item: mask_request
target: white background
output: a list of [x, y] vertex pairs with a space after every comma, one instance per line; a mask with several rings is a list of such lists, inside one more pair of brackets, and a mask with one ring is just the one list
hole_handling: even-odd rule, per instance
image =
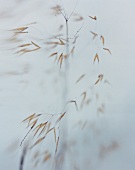
[[[134, 91], [135, 83], [134, 75], [135, 71], [135, 52], [134, 48], [135, 44], [135, 10], [134, 12], [135, 2], [132, 0], [115, 0], [111, 1], [105, 0], [79, 0], [75, 11], [82, 15], [86, 20], [84, 26], [80, 32], [81, 40], [78, 44], [74, 58], [70, 61], [69, 96], [79, 95], [82, 90], [94, 83], [99, 73], [103, 73], [106, 79], [110, 82], [110, 86], [105, 85], [103, 88], [97, 87], [101, 94], [101, 100], [106, 103], [106, 113], [99, 116], [94, 112], [94, 108], [88, 107], [83, 111], [88, 113], [84, 117], [88, 118], [96, 127], [100, 131], [100, 135], [94, 136], [92, 131], [87, 128], [82, 132], [79, 128], [74, 131], [79, 144], [75, 146], [77, 150], [80, 150], [80, 155], [78, 156], [80, 169], [84, 169], [89, 161], [89, 168], [96, 170], [134, 170], [135, 144], [134, 132], [135, 128], [134, 121], [135, 117], [134, 108], [135, 95]], [[46, 52], [44, 47], [41, 51], [19, 56], [14, 54], [18, 46], [6, 40], [13, 36], [10, 30], [36, 21], [38, 23], [29, 30], [33, 41], [39, 42], [41, 46], [45, 45], [43, 40], [39, 41], [55, 33], [60, 23], [64, 23], [62, 16], [51, 16], [50, 8], [57, 4], [62, 4], [62, 1], [52, 0], [48, 4], [48, 1], [38, 0], [25, 1], [17, 0], [1, 0], [0, 3], [0, 62], [0, 126], [0, 170], [7, 170], [11, 169], [15, 170], [19, 169], [19, 162], [21, 150], [19, 146], [20, 141], [26, 133], [25, 128], [21, 123], [22, 120], [34, 112], [45, 112], [58, 113], [61, 109], [61, 91], [62, 85], [61, 72], [58, 65], [53, 63], [53, 60], [48, 58], [49, 53]], [[92, 47], [88, 45], [92, 38], [91, 34], [87, 32], [94, 30], [105, 36], [105, 46], [111, 50], [112, 56], [101, 51], [100, 55], [102, 59], [99, 65], [97, 63], [93, 65], [93, 56], [89, 55]], [[118, 145], [117, 149], [109, 153], [102, 159], [99, 158], [99, 151], [101, 145], [109, 146], [112, 141], [117, 141]], [[74, 24], [72, 17], [69, 23], [69, 34], [74, 34], [81, 26], [83, 22]], [[62, 0], [67, 13], [71, 13], [74, 8], [76, 1]], [[82, 84], [75, 86], [72, 85], [82, 73], [87, 73], [87, 77]], [[89, 15], [93, 16], [96, 15], [98, 19], [96, 27], [94, 21], [90, 20]], [[90, 140], [84, 148], [83, 143], [82, 136]], [[23, 40], [31, 41], [30, 36], [24, 35]], [[11, 150], [11, 144], [17, 140], [16, 147]], [[74, 123], [76, 119], [76, 114], [69, 119]], [[26, 170], [29, 167], [27, 161]], [[81, 119], [83, 119], [83, 115], [80, 115]], [[40, 168], [42, 169], [42, 164]]]

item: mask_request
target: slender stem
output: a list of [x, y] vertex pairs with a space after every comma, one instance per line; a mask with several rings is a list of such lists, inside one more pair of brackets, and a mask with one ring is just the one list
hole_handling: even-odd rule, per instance
[[27, 146], [25, 146], [23, 150], [23, 151], [20, 162], [20, 166], [19, 170], [23, 170], [24, 162], [26, 156], [27, 150]]
[[68, 23], [68, 19], [66, 19], [66, 43], [67, 41], [66, 46], [66, 53], [69, 54], [69, 41], [68, 34], [69, 36], [68, 30], [69, 28]]
[[[55, 162], [55, 170], [60, 170], [64, 169], [64, 165], [66, 160], [66, 146], [68, 139], [67, 140], [68, 136], [68, 121], [66, 116], [64, 120], [62, 123], [61, 134], [62, 138], [61, 139], [61, 143], [59, 147], [59, 152], [56, 157]], [[63, 78], [64, 82], [63, 85], [62, 100], [63, 102], [62, 101], [62, 106], [63, 108], [63, 105], [66, 110], [65, 106], [65, 103], [67, 103], [68, 93], [68, 80], [69, 64], [69, 35], [68, 28], [69, 30], [68, 24], [68, 20], [69, 19], [65, 18], [66, 24], [66, 55], [67, 57], [65, 59], [65, 66]], [[60, 162], [61, 158], [62, 160], [64, 157], [64, 162]]]
[[[63, 96], [63, 106], [64, 106], [66, 102], [67, 104], [68, 92], [68, 79], [69, 65], [69, 36], [68, 38], [69, 34], [68, 29], [69, 29], [68, 25], [68, 21], [66, 18], [66, 55], [67, 57], [65, 59], [65, 64], [64, 77], [64, 81]], [[64, 135], [65, 133], [67, 137], [68, 131], [68, 124], [67, 117], [64, 122]], [[67, 140], [68, 139], [65, 139], [65, 143]]]
[[69, 58], [68, 60], [69, 54], [69, 40], [68, 35], [69, 37], [68, 28], [69, 30], [68, 25], [68, 21], [66, 18], [66, 55], [67, 57], [65, 59], [65, 63], [64, 78], [64, 82], [63, 97], [63, 104], [64, 106], [67, 101], [68, 89], [68, 77], [69, 63]]
[[[69, 64], [69, 40], [68, 35], [69, 37], [68, 28], [68, 21], [66, 18], [66, 54], [65, 63], [64, 78], [64, 83], [63, 92], [63, 96], [62, 101], [63, 99], [63, 104], [62, 104], [64, 107], [66, 102], [67, 104], [68, 92], [68, 80]], [[63, 143], [65, 144], [67, 142], [68, 128], [68, 123], [67, 118], [65, 118], [64, 123], [62, 127], [62, 132], [64, 136], [64, 140]], [[66, 135], [66, 139], [65, 137]]]

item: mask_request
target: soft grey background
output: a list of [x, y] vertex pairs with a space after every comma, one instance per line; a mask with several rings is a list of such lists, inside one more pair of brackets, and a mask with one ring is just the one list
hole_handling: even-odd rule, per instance
[[[106, 85], [100, 88], [99, 86], [93, 90], [100, 91], [102, 101], [106, 103], [106, 110], [105, 114], [99, 116], [95, 113], [94, 104], [93, 107], [86, 107], [84, 111], [84, 117], [79, 115], [81, 119], [89, 119], [96, 127], [100, 131], [100, 135], [95, 135], [92, 131], [87, 128], [83, 131], [78, 128], [74, 131], [78, 144], [75, 149], [80, 151], [77, 161], [79, 160], [80, 169], [85, 169], [89, 163], [91, 169], [98, 170], [134, 170], [135, 146], [135, 139], [134, 134], [135, 126], [134, 121], [135, 117], [134, 108], [135, 95], [134, 92], [135, 82], [134, 78], [135, 68], [135, 52], [134, 48], [135, 42], [135, 10], [134, 12], [135, 2], [132, 0], [115, 0], [111, 1], [105, 0], [79, 0], [76, 8], [76, 12], [82, 14], [86, 19], [84, 27], [80, 32], [81, 40], [78, 45], [80, 48], [76, 49], [76, 53], [70, 64], [69, 93], [69, 98], [79, 95], [82, 90], [94, 83], [99, 73], [103, 73], [105, 77], [111, 84], [110, 86]], [[44, 42], [37, 39], [44, 39], [56, 31], [60, 23], [64, 22], [62, 16], [56, 17], [51, 15], [50, 8], [57, 4], [63, 4], [68, 14], [74, 9], [76, 0], [65, 0], [61, 1], [55, 0], [48, 1], [38, 0], [20, 1], [22, 0], [0, 0], [0, 88], [0, 108], [1, 112], [0, 116], [1, 120], [0, 127], [0, 170], [7, 170], [11, 169], [16, 170], [19, 168], [20, 150], [19, 143], [26, 133], [25, 128], [20, 122], [30, 114], [34, 112], [48, 112], [52, 113], [61, 111], [61, 95], [62, 71], [59, 71], [59, 67], [48, 58], [49, 53], [46, 53], [45, 48], [40, 51], [22, 56], [13, 55], [18, 44], [13, 44], [5, 40], [13, 36], [9, 30], [28, 24], [35, 21], [38, 23], [30, 29], [31, 36], [24, 35], [23, 40], [30, 41], [34, 36], [36, 42], [43, 46]], [[94, 30], [105, 36], [105, 46], [111, 49], [112, 54], [111, 56], [104, 52], [100, 53], [102, 63], [93, 65], [91, 53], [91, 46], [87, 45], [91, 42], [91, 36], [87, 31]], [[113, 141], [117, 141], [119, 147], [115, 150], [109, 153], [102, 159], [100, 159], [98, 149], [101, 144], [108, 145]], [[69, 30], [71, 35], [75, 33], [81, 27], [82, 23], [74, 23], [71, 17]], [[87, 73], [86, 79], [81, 83], [76, 86], [74, 84], [75, 80], [83, 73]], [[88, 15], [96, 15], [98, 18], [97, 26], [93, 21], [88, 18]], [[76, 112], [70, 119], [73, 125], [76, 120]], [[84, 147], [82, 138], [86, 138], [87, 142], [87, 135], [89, 143]], [[9, 147], [15, 141], [16, 149]], [[28, 161], [25, 169], [30, 169]], [[73, 107], [71, 112], [75, 112]], [[40, 170], [44, 167], [41, 165]]]

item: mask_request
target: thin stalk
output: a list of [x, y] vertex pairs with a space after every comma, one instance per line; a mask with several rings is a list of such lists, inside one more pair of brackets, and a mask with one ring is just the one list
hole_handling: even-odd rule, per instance
[[[69, 64], [69, 32], [68, 19], [64, 20], [66, 21], [66, 55], [67, 57], [65, 59], [65, 65], [64, 76], [64, 80], [63, 95], [63, 106], [64, 106], [66, 102], [67, 104], [68, 94], [68, 80]], [[62, 129], [61, 127], [62, 132], [61, 132], [63, 140], [62, 138], [62, 145], [61, 147], [64, 159], [64, 164], [65, 164], [67, 159], [66, 158], [66, 151], [67, 153], [66, 147], [68, 139], [68, 119], [66, 116], [63, 122]], [[63, 168], [65, 167], [61, 167], [61, 169]]]
[[66, 52], [67, 58], [65, 60], [65, 64], [64, 77], [64, 81], [63, 96], [63, 107], [67, 101], [68, 89], [68, 78], [69, 64], [69, 58], [68, 60], [69, 54], [69, 35], [68, 28], [69, 30], [68, 21], [66, 18]]
[[[66, 19], [66, 54], [69, 55], [69, 32], [68, 29], [69, 31], [68, 19]], [[66, 66], [70, 66], [68, 64], [68, 60], [66, 60]]]
[[[55, 170], [60, 170], [64, 169], [64, 165], [66, 161], [66, 154], [67, 150], [66, 149], [68, 137], [68, 122], [67, 117], [65, 117], [63, 123], [62, 121], [61, 136], [62, 136], [60, 145], [59, 146], [59, 150], [57, 156], [56, 154], [55, 163]], [[63, 85], [62, 100], [62, 107], [66, 105], [64, 104], [67, 103], [68, 93], [68, 80], [69, 64], [69, 57], [68, 59], [69, 55], [69, 31], [68, 20], [69, 19], [65, 18], [66, 24], [66, 55], [67, 57], [65, 59], [65, 67], [63, 77], [64, 81]], [[64, 159], [62, 163], [60, 160], [62, 159]]]
[[[68, 79], [69, 65], [69, 36], [68, 38], [69, 34], [68, 29], [69, 29], [68, 25], [68, 21], [66, 18], [66, 54], [67, 56], [65, 60], [65, 64], [64, 77], [64, 81], [63, 96], [63, 106], [64, 106], [66, 102], [67, 104], [68, 92]], [[68, 122], [67, 118], [65, 118], [64, 123], [64, 127], [63, 132], [65, 137], [66, 135], [66, 139], [64, 136], [64, 143], [68, 142], [67, 141], [68, 129]]]
[[21, 157], [19, 170], [23, 170], [25, 157], [26, 157], [27, 150], [27, 146], [25, 146], [22, 153]]

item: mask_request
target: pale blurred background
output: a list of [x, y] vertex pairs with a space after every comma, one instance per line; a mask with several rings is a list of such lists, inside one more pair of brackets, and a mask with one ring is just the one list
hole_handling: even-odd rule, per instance
[[[135, 148], [135, 138], [134, 134], [135, 126], [135, 109], [134, 107], [135, 95], [134, 91], [135, 87], [135, 81], [134, 77], [135, 69], [135, 52], [134, 48], [135, 44], [135, 2], [132, 0], [115, 0], [111, 1], [105, 0], [79, 0], [76, 7], [77, 0], [50, 0], [50, 2], [46, 0], [0, 0], [0, 95], [0, 108], [1, 112], [0, 135], [0, 170], [18, 170], [19, 166], [22, 149], [19, 145], [21, 141], [27, 132], [26, 125], [21, 123], [23, 119], [35, 112], [37, 113], [46, 112], [55, 114], [62, 111], [62, 98], [63, 66], [60, 71], [59, 65], [55, 64], [53, 59], [48, 57], [52, 53], [46, 50], [46, 42], [50, 36], [58, 33], [58, 29], [61, 24], [65, 24], [62, 16], [56, 16], [52, 14], [51, 7], [55, 6], [58, 4], [63, 6], [68, 14], [72, 12], [76, 6], [75, 13], [78, 13], [86, 19], [76, 23], [73, 15], [69, 21], [69, 36], [72, 36], [83, 26], [78, 34], [79, 36], [74, 55], [70, 60], [70, 67], [68, 81], [68, 100], [74, 99], [96, 82], [98, 74], [104, 74], [104, 80], [108, 80], [110, 84], [105, 83], [97, 84], [88, 95], [93, 101], [77, 113], [75, 107], [71, 107], [68, 119], [68, 140], [72, 140], [76, 142], [71, 149], [71, 153], [67, 157], [67, 163], [64, 169], [77, 169], [82, 170], [86, 169], [97, 170], [134, 170]], [[105, 47], [111, 49], [112, 55], [104, 51], [99, 51], [100, 63], [93, 64], [93, 59], [97, 49], [95, 41], [92, 41], [92, 36], [90, 31], [94, 31], [104, 36], [105, 40]], [[42, 46], [41, 50], [25, 54], [20, 56], [15, 54], [18, 50], [18, 45], [32, 41]], [[21, 42], [14, 42], [10, 40], [13, 35], [12, 29], [24, 26], [33, 22], [38, 22], [29, 26], [28, 33], [20, 36]], [[28, 153], [24, 166], [24, 170], [29, 170], [33, 169], [33, 161]], [[49, 162], [39, 164], [35, 169], [42, 169], [49, 168]], [[97, 115], [97, 108], [103, 103], [105, 106], [105, 112]], [[48, 148], [52, 145], [55, 150], [54, 143], [50, 138], [50, 142], [39, 146], [39, 148], [43, 147]], [[75, 82], [82, 73], [87, 75], [76, 85]], [[80, 120], [83, 122], [87, 121], [86, 126], [82, 128], [83, 124], [75, 126]], [[97, 22], [90, 19], [88, 16], [97, 16]], [[65, 26], [61, 32], [65, 35]], [[96, 95], [100, 98], [96, 100]]]

